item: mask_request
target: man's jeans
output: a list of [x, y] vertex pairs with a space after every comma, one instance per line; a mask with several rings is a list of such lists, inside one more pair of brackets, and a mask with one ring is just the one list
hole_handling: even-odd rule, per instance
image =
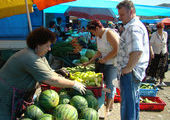
[[121, 120], [139, 120], [139, 110], [140, 112], [139, 103], [140, 102], [139, 95], [139, 89], [141, 82], [141, 81], [136, 79], [132, 72], [127, 74], [126, 74], [120, 77], [120, 87], [121, 103]]

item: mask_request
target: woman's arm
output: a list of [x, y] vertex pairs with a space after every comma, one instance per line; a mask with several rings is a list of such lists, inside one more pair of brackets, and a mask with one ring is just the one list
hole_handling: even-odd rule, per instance
[[54, 72], [53, 78], [52, 76], [51, 79], [42, 81], [42, 82], [51, 86], [53, 86], [63, 88], [73, 88], [80, 92], [81, 93], [85, 93], [86, 89], [85, 90], [85, 85], [82, 84], [82, 83], [75, 81], [70, 80], [58, 75], [58, 74]]

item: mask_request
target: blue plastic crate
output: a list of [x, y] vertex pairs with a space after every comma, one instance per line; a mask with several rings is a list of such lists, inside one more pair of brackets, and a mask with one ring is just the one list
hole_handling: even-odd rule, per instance
[[144, 96], [155, 97], [159, 89], [157, 87], [154, 89], [140, 89], [140, 93], [139, 91], [140, 95], [140, 96]]

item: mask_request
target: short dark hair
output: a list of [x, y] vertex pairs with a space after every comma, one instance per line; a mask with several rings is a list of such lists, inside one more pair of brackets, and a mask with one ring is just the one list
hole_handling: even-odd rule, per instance
[[96, 30], [96, 27], [102, 28], [103, 26], [101, 22], [99, 21], [101, 20], [93, 20], [89, 22], [87, 26], [87, 29], [90, 30]]
[[32, 49], [35, 49], [38, 45], [42, 45], [47, 43], [49, 40], [51, 43], [55, 43], [56, 39], [55, 34], [48, 29], [48, 28], [41, 27], [39, 28], [38, 28], [32, 31], [28, 36], [26, 42], [27, 42], [27, 46]]
[[128, 10], [131, 10], [132, 7], [135, 11], [136, 12], [133, 2], [130, 0], [125, 0], [121, 2], [117, 5], [117, 9], [122, 9], [120, 8], [124, 7]]

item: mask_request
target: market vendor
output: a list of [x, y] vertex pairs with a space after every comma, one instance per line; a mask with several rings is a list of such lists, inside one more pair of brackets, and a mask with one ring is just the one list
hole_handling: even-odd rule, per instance
[[50, 45], [55, 42], [55, 37], [54, 33], [49, 30], [48, 28], [41, 27], [36, 29], [28, 35], [26, 42], [28, 47], [16, 53], [8, 59], [8, 60], [0, 70], [0, 120], [13, 120], [20, 115], [19, 111], [21, 111], [21, 106], [24, 100], [26, 101], [30, 98], [32, 98], [38, 84], [41, 83], [46, 84], [57, 87], [69, 88], [73, 88], [77, 90], [82, 93], [86, 92], [85, 91], [85, 87], [82, 83], [72, 81], [60, 76], [56, 73], [54, 71], [49, 65], [45, 57], [44, 57], [47, 52], [51, 50]]

